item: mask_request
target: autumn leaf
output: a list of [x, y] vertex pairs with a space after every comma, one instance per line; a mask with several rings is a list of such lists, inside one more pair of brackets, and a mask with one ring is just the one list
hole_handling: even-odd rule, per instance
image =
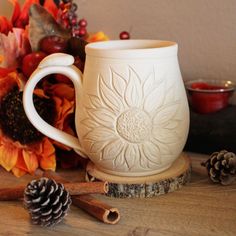
[[66, 39], [70, 38], [70, 32], [62, 27], [61, 25], [57, 23], [53, 16], [43, 7], [39, 5], [35, 4], [34, 4], [30, 7], [29, 28], [29, 38], [32, 49], [33, 50], [38, 50], [38, 45], [40, 40], [45, 37], [49, 35], [56, 35], [58, 36]]

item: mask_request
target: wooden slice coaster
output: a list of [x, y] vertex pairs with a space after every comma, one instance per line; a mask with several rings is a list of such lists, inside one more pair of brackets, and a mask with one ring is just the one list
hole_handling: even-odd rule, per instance
[[165, 171], [155, 175], [139, 177], [130, 177], [118, 176], [105, 173], [98, 169], [96, 167], [92, 162], [89, 162], [86, 171], [86, 180], [91, 182], [92, 181], [99, 181], [99, 180], [108, 182], [109, 190], [107, 194], [109, 196], [119, 198], [127, 198], [138, 197], [143, 198], [156, 196], [167, 193], [172, 192], [178, 189], [188, 182], [190, 181], [191, 173], [191, 165], [189, 157], [186, 154], [182, 153], [169, 169]]

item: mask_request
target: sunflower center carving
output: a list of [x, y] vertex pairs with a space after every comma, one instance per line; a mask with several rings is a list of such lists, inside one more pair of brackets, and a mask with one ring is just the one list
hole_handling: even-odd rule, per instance
[[148, 139], [150, 134], [151, 125], [151, 121], [149, 117], [144, 111], [137, 109], [131, 109], [127, 111], [126, 111], [119, 116], [117, 120], [117, 131], [121, 137], [122, 137], [128, 141], [134, 143], [138, 143], [143, 142], [143, 141]]

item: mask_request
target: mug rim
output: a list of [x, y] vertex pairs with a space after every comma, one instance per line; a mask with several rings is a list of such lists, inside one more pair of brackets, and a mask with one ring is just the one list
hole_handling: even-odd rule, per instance
[[86, 55], [90, 56], [110, 58], [121, 58], [119, 57], [132, 58], [156, 57], [163, 56], [161, 57], [173, 56], [177, 54], [178, 45], [176, 42], [167, 40], [143, 39], [130, 39], [126, 40], [114, 40], [95, 42], [90, 43], [85, 46]]

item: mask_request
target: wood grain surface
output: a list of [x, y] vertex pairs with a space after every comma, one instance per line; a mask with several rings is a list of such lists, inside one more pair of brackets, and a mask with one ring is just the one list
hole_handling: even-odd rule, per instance
[[[192, 180], [188, 185], [183, 186], [180, 190], [160, 196], [147, 199], [124, 199], [112, 198], [100, 195], [94, 195], [99, 199], [114, 207], [118, 208], [121, 214], [121, 219], [117, 225], [108, 225], [100, 222], [80, 209], [72, 206], [68, 215], [62, 223], [52, 228], [47, 229], [37, 226], [31, 225], [27, 211], [24, 209], [21, 202], [0, 202], [0, 235], [8, 236], [23, 235], [39, 235], [57, 236], [62, 235], [101, 236], [146, 236], [189, 235], [193, 236], [198, 235], [219, 235], [223, 236], [228, 235], [236, 236], [236, 183], [229, 186], [224, 186], [213, 184], [209, 181], [206, 173], [204, 167], [200, 166], [201, 161], [206, 160], [207, 156], [193, 153], [189, 153], [191, 158], [193, 167]], [[0, 168], [0, 187], [4, 187], [15, 186], [21, 184], [25, 184], [31, 180], [33, 176], [27, 176], [18, 179]], [[84, 172], [77, 170], [59, 171], [63, 177], [80, 181], [84, 179]]]

